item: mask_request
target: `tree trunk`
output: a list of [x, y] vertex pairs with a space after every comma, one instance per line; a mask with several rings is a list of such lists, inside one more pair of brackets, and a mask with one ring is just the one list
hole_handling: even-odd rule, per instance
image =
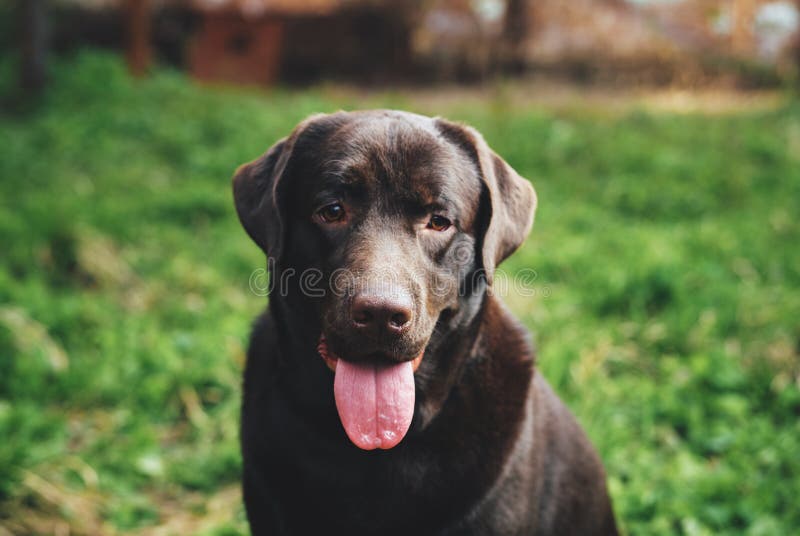
[[48, 41], [47, 0], [19, 0], [18, 6], [20, 19], [21, 47], [21, 86], [24, 91], [31, 94], [40, 92], [44, 87], [47, 76], [47, 59]]
[[129, 70], [133, 76], [142, 77], [147, 73], [151, 59], [150, 30], [151, 25], [149, 0], [126, 0], [125, 4], [127, 23], [127, 47], [126, 56]]
[[531, 20], [530, 0], [507, 0], [503, 26], [504, 60], [511, 71], [517, 73], [523, 72], [526, 64], [525, 51], [525, 44], [530, 32]]

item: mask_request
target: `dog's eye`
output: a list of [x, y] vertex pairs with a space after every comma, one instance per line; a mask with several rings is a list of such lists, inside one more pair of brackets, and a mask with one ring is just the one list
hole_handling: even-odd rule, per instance
[[448, 229], [451, 225], [451, 221], [444, 217], [439, 215], [432, 215], [427, 225], [427, 228], [437, 231], [444, 231]]
[[321, 208], [317, 213], [318, 217], [324, 222], [329, 223], [341, 221], [345, 215], [345, 209], [340, 203], [334, 203]]

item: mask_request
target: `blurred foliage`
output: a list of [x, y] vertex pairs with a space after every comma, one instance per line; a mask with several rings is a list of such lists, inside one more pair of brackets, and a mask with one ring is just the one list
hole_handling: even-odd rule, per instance
[[[240, 379], [249, 324], [265, 303], [248, 291], [248, 278], [265, 260], [239, 227], [231, 202], [228, 180], [236, 166], [257, 156], [303, 117], [318, 111], [370, 106], [421, 108], [400, 94], [348, 95], [322, 90], [261, 93], [194, 86], [181, 75], [161, 70], [145, 81], [130, 81], [118, 59], [90, 52], [53, 64], [53, 83], [35, 112], [0, 117], [0, 515], [0, 526], [18, 532], [52, 533], [63, 522], [75, 533], [122, 532], [161, 523], [179, 533], [237, 534], [246, 531], [239, 495], [238, 415]], [[536, 334], [540, 369], [581, 420], [605, 461], [615, 506], [622, 525], [630, 534], [791, 534], [800, 524], [800, 359], [800, 107], [790, 103], [775, 111], [709, 116], [591, 110], [547, 112], [508, 106], [500, 93], [482, 106], [452, 104], [429, 111], [473, 123], [505, 159], [535, 183], [541, 203], [531, 240], [503, 267], [509, 275], [524, 267], [537, 270], [534, 297], [511, 292], [505, 300]], [[0, 90], [8, 90], [9, 62], [3, 62]]]

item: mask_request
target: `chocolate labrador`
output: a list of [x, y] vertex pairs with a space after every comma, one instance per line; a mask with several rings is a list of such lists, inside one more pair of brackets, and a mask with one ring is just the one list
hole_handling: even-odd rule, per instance
[[244, 229], [267, 255], [270, 274], [269, 308], [254, 325], [246, 366], [241, 436], [244, 465], [244, 500], [253, 535], [416, 535], [617, 534], [601, 462], [574, 418], [534, 367], [534, 355], [526, 332], [491, 291], [496, 267], [522, 243], [531, 228], [537, 197], [531, 185], [489, 148], [477, 130], [457, 123], [398, 111], [363, 111], [311, 116], [256, 160], [239, 168], [232, 181], [236, 208]]

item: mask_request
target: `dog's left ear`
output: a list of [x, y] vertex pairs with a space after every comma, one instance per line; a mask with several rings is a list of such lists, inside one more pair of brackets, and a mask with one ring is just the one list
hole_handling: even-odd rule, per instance
[[488, 146], [480, 133], [471, 127], [437, 118], [436, 123], [444, 136], [459, 147], [473, 160], [479, 171], [485, 187], [481, 210], [484, 222], [478, 238], [482, 241], [482, 262], [487, 281], [491, 284], [496, 267], [516, 250], [524, 241], [531, 229], [537, 202], [537, 197], [534, 189], [529, 181], [523, 178], [492, 150]]

